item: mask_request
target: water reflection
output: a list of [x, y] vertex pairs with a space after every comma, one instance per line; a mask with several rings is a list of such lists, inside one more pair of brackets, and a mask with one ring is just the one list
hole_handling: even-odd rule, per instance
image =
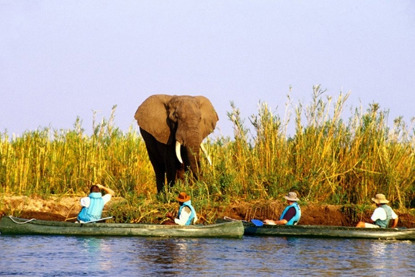
[[136, 258], [142, 260], [146, 268], [149, 264], [157, 268], [161, 272], [168, 272], [172, 274], [178, 274], [181, 272], [174, 269], [171, 265], [174, 264], [179, 264], [187, 262], [192, 263], [192, 255], [188, 255], [188, 244], [183, 241], [170, 239], [145, 239], [140, 247], [142, 247], [147, 250], [139, 252], [139, 256]]
[[96, 271], [100, 271], [104, 270], [105, 271], [110, 269], [114, 266], [111, 259], [112, 253], [111, 241], [100, 238], [90, 237], [84, 238], [75, 238], [77, 244], [79, 244], [82, 250], [81, 253], [83, 254], [82, 257], [87, 260], [89, 264], [88, 266], [91, 270]]
[[31, 236], [0, 236], [0, 275], [35, 276], [116, 276], [177, 275], [186, 276], [202, 275], [211, 276], [268, 276], [272, 275], [285, 276], [301, 275], [324, 276], [377, 276], [414, 276], [415, 261], [413, 259], [415, 252], [415, 243], [409, 242], [366, 240], [349, 240], [263, 237], [245, 237], [241, 240], [223, 239], [167, 239], [120, 237], [53, 237]]
[[[409, 258], [402, 259], [403, 244], [408, 244], [396, 241], [390, 242], [371, 240], [346, 240], [324, 239], [284, 238], [263, 238], [258, 247], [254, 248], [258, 250], [257, 252], [253, 251], [247, 257], [256, 267], [255, 271], [262, 273], [277, 273], [283, 276], [290, 276], [289, 272], [295, 271], [295, 275], [343, 275], [360, 276], [389, 275], [385, 273], [398, 273], [397, 269], [391, 269], [399, 266], [400, 273], [404, 273], [413, 272], [414, 261]], [[414, 244], [409, 242], [410, 246], [405, 252], [410, 251], [414, 254]], [[250, 238], [256, 242], [255, 238]], [[262, 268], [257, 268], [259, 264]], [[255, 247], [255, 243], [251, 246]]]

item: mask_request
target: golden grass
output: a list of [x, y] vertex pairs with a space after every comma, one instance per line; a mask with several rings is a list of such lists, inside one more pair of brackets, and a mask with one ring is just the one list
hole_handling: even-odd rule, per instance
[[[81, 121], [77, 118], [73, 130], [55, 130], [48, 128], [26, 132], [20, 137], [10, 138], [7, 133], [0, 134], [0, 178], [1, 192], [27, 195], [70, 194], [85, 195], [91, 183], [100, 183], [115, 189], [118, 195], [130, 199], [123, 209], [141, 214], [136, 216], [141, 218], [150, 216], [161, 208], [155, 206], [157, 202], [171, 202], [178, 191], [185, 190], [192, 195], [198, 209], [202, 210], [206, 207], [223, 205], [235, 199], [264, 199], [279, 198], [289, 190], [296, 190], [304, 201], [321, 202], [332, 204], [365, 204], [377, 193], [382, 192], [399, 208], [409, 207], [415, 193], [414, 126], [408, 127], [402, 118], [395, 119], [392, 127], [388, 126], [388, 112], [380, 110], [377, 104], [371, 104], [366, 111], [355, 109], [346, 121], [342, 116], [348, 95], [340, 94], [337, 101], [328, 96], [325, 100], [323, 91], [318, 86], [314, 88], [313, 102], [304, 108], [301, 103], [293, 108], [289, 98], [286, 106], [285, 117], [281, 118], [272, 112], [266, 103], [260, 103], [257, 115], [249, 118], [251, 126], [246, 127], [238, 109], [231, 103], [232, 111], [227, 114], [234, 126], [234, 137], [220, 137], [215, 140], [207, 139], [206, 145], [214, 163], [211, 167], [202, 159], [203, 175], [197, 183], [180, 182], [170, 192], [156, 196], [154, 174], [146, 152], [145, 145], [136, 127], [131, 127], [125, 134], [112, 125], [115, 108], [109, 120], [94, 124], [93, 135], [87, 135], [82, 128]], [[294, 114], [295, 134], [286, 133], [293, 113]], [[139, 209], [137, 205], [152, 206], [145, 210]]]

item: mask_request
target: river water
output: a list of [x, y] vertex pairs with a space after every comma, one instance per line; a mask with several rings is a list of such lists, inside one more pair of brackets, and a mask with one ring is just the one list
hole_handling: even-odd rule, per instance
[[317, 276], [415, 276], [415, 243], [408, 241], [393, 241], [303, 238], [259, 237], [245, 237], [241, 239], [187, 239], [124, 237], [80, 237], [58, 236], [0, 236], [0, 276], [162, 276], [166, 275], [197, 276], [294, 276], [300, 275]]

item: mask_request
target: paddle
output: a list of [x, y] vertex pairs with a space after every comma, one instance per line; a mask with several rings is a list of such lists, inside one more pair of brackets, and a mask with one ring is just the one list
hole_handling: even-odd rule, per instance
[[[264, 225], [263, 221], [258, 219], [251, 219], [251, 221], [255, 226], [260, 227]], [[239, 221], [238, 219], [234, 219], [227, 216], [224, 216], [224, 220], [229, 221]], [[242, 222], [246, 222], [248, 221], [242, 220], [241, 220]]]
[[113, 217], [112, 215], [111, 217], [101, 218], [101, 219], [84, 222], [80, 222], [83, 224], [92, 223], [102, 221], [109, 219], [112, 219]]
[[241, 222], [246, 223], [249, 221], [244, 220], [236, 219], [226, 216], [224, 216], [223, 220], [228, 221], [243, 221]]
[[251, 219], [251, 221], [255, 226], [260, 227], [264, 225], [263, 221], [258, 219]]

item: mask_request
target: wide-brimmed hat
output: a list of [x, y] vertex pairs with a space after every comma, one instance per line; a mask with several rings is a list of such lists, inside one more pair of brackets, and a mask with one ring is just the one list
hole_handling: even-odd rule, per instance
[[389, 202], [386, 198], [384, 194], [376, 194], [375, 198], [372, 198], [372, 201], [378, 204], [382, 204], [389, 203]]
[[297, 198], [297, 194], [294, 192], [290, 192], [285, 196], [284, 197], [285, 199], [289, 201], [293, 201], [295, 202], [300, 200]]
[[176, 199], [177, 201], [182, 202], [186, 202], [190, 200], [192, 198], [184, 192], [180, 192], [177, 198]]

